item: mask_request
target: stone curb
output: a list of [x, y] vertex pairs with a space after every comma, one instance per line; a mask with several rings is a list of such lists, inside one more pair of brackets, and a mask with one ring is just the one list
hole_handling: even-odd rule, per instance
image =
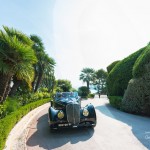
[[37, 115], [44, 109], [46, 109], [49, 105], [50, 107], [50, 103], [47, 103], [43, 105], [38, 107], [31, 111], [20, 120], [14, 127], [9, 134], [8, 138], [7, 138], [4, 150], [26, 150], [26, 145], [25, 147], [26, 142], [26, 138], [28, 134], [29, 129], [28, 127], [29, 125], [35, 117]]

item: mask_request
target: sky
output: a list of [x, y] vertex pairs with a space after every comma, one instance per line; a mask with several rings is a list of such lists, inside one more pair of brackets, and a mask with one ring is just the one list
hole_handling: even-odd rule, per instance
[[41, 37], [45, 46], [45, 50], [49, 55], [49, 56], [54, 58], [56, 62], [55, 73], [56, 79], [66, 79], [71, 81], [72, 85], [76, 88], [83, 85], [82, 81], [79, 81], [79, 76], [83, 68], [88, 67], [96, 70], [101, 69], [105, 70], [108, 65], [117, 60], [121, 60], [149, 43], [150, 39], [150, 0], [77, 0], [0, 0], [0, 26], [1, 30], [3, 24], [9, 27], [13, 27], [20, 30], [28, 35], [35, 34]]

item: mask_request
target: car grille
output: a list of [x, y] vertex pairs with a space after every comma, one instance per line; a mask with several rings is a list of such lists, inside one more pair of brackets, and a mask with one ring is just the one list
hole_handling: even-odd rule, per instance
[[66, 106], [66, 110], [67, 118], [68, 122], [74, 124], [74, 125], [78, 125], [80, 121], [80, 105], [76, 104], [69, 104]]

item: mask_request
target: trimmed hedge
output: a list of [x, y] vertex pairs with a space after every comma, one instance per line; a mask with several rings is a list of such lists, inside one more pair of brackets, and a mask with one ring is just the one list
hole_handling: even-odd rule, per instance
[[144, 74], [150, 70], [150, 45], [148, 45], [143, 53], [139, 56], [134, 65], [133, 70], [133, 74], [134, 78], [138, 78], [143, 76]]
[[123, 97], [117, 96], [108, 96], [109, 101], [112, 106], [118, 109], [121, 109], [122, 103], [122, 101]]
[[107, 72], [110, 73], [111, 71], [115, 66], [119, 61], [120, 63], [119, 59], [118, 61], [115, 61], [108, 66], [107, 67]]
[[95, 96], [95, 94], [89, 93], [88, 96], [88, 98], [94, 98]]
[[150, 116], [150, 72], [148, 73], [146, 73], [142, 78], [138, 78], [130, 80], [128, 87], [124, 95], [122, 103], [122, 107], [124, 111], [131, 113], [145, 115]]
[[131, 78], [133, 77], [132, 75], [132, 71], [134, 64], [137, 59], [145, 49], [146, 47], [143, 48], [130, 55], [121, 61], [116, 64], [115, 66], [111, 71], [108, 76], [107, 81], [107, 85], [108, 95], [111, 96], [123, 96], [126, 88], [127, 88], [128, 83]]
[[20, 108], [16, 111], [12, 113], [4, 118], [0, 120], [0, 150], [4, 148], [6, 140], [10, 132], [15, 125], [22, 117], [35, 108], [41, 105], [50, 101], [50, 98], [46, 99], [45, 99], [34, 102], [26, 105]]
[[81, 95], [81, 98], [87, 98], [89, 93], [89, 90], [86, 86], [82, 86], [78, 88], [78, 93], [80, 97]]

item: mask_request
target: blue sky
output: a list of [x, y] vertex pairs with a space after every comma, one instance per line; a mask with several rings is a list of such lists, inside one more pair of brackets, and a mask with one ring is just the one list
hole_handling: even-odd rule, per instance
[[55, 73], [57, 78], [70, 79], [74, 87], [82, 86], [82, 82], [79, 79], [79, 75], [82, 68], [86, 67], [90, 67], [96, 70], [102, 68], [106, 70], [106, 67], [115, 60], [120, 60], [144, 46], [150, 41], [150, 8], [149, 10], [150, 0], [78, 0], [0, 0], [1, 7], [0, 8], [0, 26], [4, 25], [18, 29], [27, 34], [36, 34], [41, 37], [44, 43], [47, 53], [56, 60], [57, 65], [56, 66]]

